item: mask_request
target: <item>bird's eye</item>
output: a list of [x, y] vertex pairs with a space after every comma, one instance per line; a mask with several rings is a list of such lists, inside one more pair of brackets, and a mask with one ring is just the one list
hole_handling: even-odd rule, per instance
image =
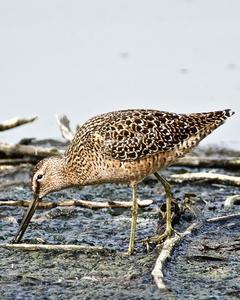
[[43, 178], [43, 174], [38, 174], [36, 180], [39, 181]]

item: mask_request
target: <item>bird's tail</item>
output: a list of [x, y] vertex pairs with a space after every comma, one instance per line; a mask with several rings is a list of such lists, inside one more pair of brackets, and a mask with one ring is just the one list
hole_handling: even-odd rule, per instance
[[196, 146], [200, 141], [206, 137], [213, 131], [225, 122], [226, 119], [234, 114], [233, 110], [227, 109], [226, 110], [210, 112], [202, 113], [195, 113], [189, 114], [187, 119], [189, 124], [189, 128], [184, 129], [191, 132], [187, 139], [182, 142], [179, 148], [180, 152], [180, 156], [187, 152], [192, 148]]
[[234, 112], [230, 109], [226, 109], [224, 110], [211, 112], [190, 114], [191, 118], [192, 116], [198, 124], [199, 130], [201, 132], [199, 132], [202, 137], [203, 138], [209, 134], [215, 129], [217, 128], [224, 123], [226, 119], [232, 116], [235, 112]]

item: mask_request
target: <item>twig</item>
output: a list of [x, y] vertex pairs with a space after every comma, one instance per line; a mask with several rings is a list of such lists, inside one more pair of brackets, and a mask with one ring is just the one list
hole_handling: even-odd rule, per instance
[[230, 209], [232, 208], [234, 204], [239, 202], [240, 204], [240, 195], [235, 195], [227, 197], [224, 203], [224, 208], [226, 209]]
[[182, 233], [171, 238], [166, 240], [163, 244], [161, 251], [157, 259], [154, 267], [152, 271], [152, 275], [159, 289], [168, 290], [168, 289], [165, 283], [163, 270], [167, 260], [170, 258], [173, 251], [177, 244], [178, 244], [182, 241], [185, 236], [191, 234], [193, 230], [199, 226], [199, 224], [195, 223], [193, 223]]
[[75, 251], [86, 253], [111, 253], [115, 252], [115, 250], [99, 246], [71, 245], [63, 245], [43, 244], [13, 244], [3, 243], [5, 244], [0, 244], [0, 248], [13, 249], [19, 250], [36, 251], [46, 250]]
[[6, 156], [11, 157], [22, 156], [26, 156], [42, 158], [47, 157], [53, 155], [57, 155], [62, 153], [64, 152], [55, 148], [50, 148], [38, 147], [29, 145], [11, 144], [4, 143], [0, 143], [0, 157], [3, 152]]
[[36, 120], [37, 116], [30, 118], [16, 118], [10, 119], [1, 123], [0, 124], [0, 131], [3, 131], [11, 129], [22, 125], [25, 124], [32, 122], [35, 120]]
[[222, 216], [216, 217], [205, 220], [210, 223], [215, 222], [223, 221], [236, 218], [240, 218], [240, 213], [235, 213], [237, 214], [233, 214]]
[[[132, 202], [130, 201], [111, 201], [99, 202], [80, 200], [62, 200], [64, 201], [54, 202], [39, 202], [38, 207], [39, 208], [43, 209], [47, 209], [57, 207], [63, 207], [76, 206], [93, 209], [110, 208], [131, 208], [132, 206]], [[31, 201], [27, 200], [1, 200], [0, 202], [0, 206], [17, 206], [28, 207]], [[138, 203], [139, 207], [146, 207], [152, 204], [154, 200], [147, 199], [145, 200], [138, 200]]]
[[70, 122], [66, 115], [61, 116], [57, 115], [56, 114], [57, 123], [59, 127], [63, 138], [67, 140], [67, 141], [71, 141], [73, 139], [74, 135], [70, 127]]
[[222, 168], [239, 169], [240, 167], [240, 158], [238, 157], [215, 158], [210, 157], [187, 156], [179, 159], [172, 165], [177, 166], [196, 167], [216, 168]]
[[15, 158], [10, 159], [0, 159], [0, 166], [11, 165], [17, 165], [29, 163], [35, 163], [36, 161], [36, 159], [30, 158]]
[[210, 182], [218, 183], [227, 185], [240, 186], [240, 177], [213, 173], [205, 173], [201, 172], [199, 173], [195, 173], [177, 174], [171, 175], [169, 181], [174, 183], [178, 183], [191, 182], [201, 180], [205, 181]]

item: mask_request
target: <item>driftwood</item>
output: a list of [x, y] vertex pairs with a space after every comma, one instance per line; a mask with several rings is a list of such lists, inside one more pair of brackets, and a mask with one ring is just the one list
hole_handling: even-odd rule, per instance
[[187, 156], [185, 157], [180, 158], [172, 165], [177, 166], [193, 167], [218, 168], [222, 168], [239, 169], [240, 167], [240, 158], [238, 157], [231, 157], [219, 158], [205, 157], [191, 156]]
[[102, 254], [106, 253], [111, 253], [116, 252], [112, 249], [106, 248], [101, 246], [73, 245], [64, 245], [44, 244], [13, 244], [3, 243], [5, 244], [0, 244], [0, 248], [13, 249], [19, 250], [36, 251], [41, 251], [52, 250], [57, 251], [55, 250], [62, 251], [76, 251], [84, 253], [102, 253]]
[[206, 221], [210, 223], [222, 221], [224, 221], [237, 218], [237, 219], [240, 218], [240, 213], [235, 213], [237, 214], [233, 214], [222, 216], [220, 216], [208, 219]]
[[224, 203], [224, 208], [227, 209], [231, 209], [236, 203], [240, 203], [240, 195], [235, 195], [227, 197]]
[[70, 127], [70, 122], [66, 115], [61, 116], [57, 115], [56, 114], [57, 123], [60, 129], [62, 136], [65, 140], [70, 141], [73, 139], [74, 135]]
[[[39, 208], [43, 209], [47, 209], [57, 207], [64, 207], [75, 206], [93, 209], [112, 208], [131, 208], [132, 206], [132, 202], [130, 201], [111, 201], [99, 202], [80, 200], [62, 200], [64, 201], [54, 202], [39, 202], [38, 207]], [[27, 200], [1, 200], [0, 202], [0, 206], [17, 206], [28, 207], [31, 201]], [[141, 207], [145, 207], [151, 205], [153, 202], [153, 200], [147, 199], [145, 200], [138, 200], [138, 206]]]
[[157, 259], [153, 270], [152, 271], [152, 275], [159, 289], [164, 290], [168, 290], [166, 283], [165, 283], [163, 270], [167, 260], [171, 257], [171, 254], [176, 246], [178, 244], [182, 241], [185, 236], [191, 234], [193, 230], [197, 228], [199, 226], [197, 223], [193, 223], [182, 233], [173, 237], [169, 238], [171, 239], [166, 239], [162, 246], [162, 248], [159, 255]]
[[227, 185], [240, 186], [240, 177], [213, 173], [205, 173], [201, 172], [199, 173], [191, 173], [179, 174], [175, 174], [170, 176], [169, 181], [173, 183], [181, 183], [199, 181], [203, 181]]
[[29, 118], [16, 118], [10, 119], [6, 121], [0, 123], [0, 131], [3, 131], [11, 129], [22, 125], [25, 124], [32, 122], [37, 119], [36, 115], [35, 117]]
[[10, 157], [23, 156], [28, 156], [33, 157], [42, 158], [63, 153], [63, 151], [59, 150], [56, 148], [50, 148], [38, 147], [29, 145], [13, 144], [4, 143], [0, 143], [0, 157], [3, 152], [6, 156]]
[[32, 164], [36, 162], [36, 157], [35, 159], [33, 158], [12, 158], [10, 159], [0, 159], [0, 166], [13, 165], [27, 164], [30, 163]]

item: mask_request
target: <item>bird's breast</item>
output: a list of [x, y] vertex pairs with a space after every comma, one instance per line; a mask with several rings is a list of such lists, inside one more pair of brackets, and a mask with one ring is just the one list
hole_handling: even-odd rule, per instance
[[131, 161], [123, 161], [110, 159], [106, 159], [100, 160], [96, 162], [92, 172], [89, 184], [110, 183], [124, 183], [139, 182], [145, 178], [145, 177], [166, 167], [173, 162], [176, 158], [180, 156], [179, 151], [169, 151], [167, 152], [161, 152], [157, 154], [153, 155], [149, 157]]

